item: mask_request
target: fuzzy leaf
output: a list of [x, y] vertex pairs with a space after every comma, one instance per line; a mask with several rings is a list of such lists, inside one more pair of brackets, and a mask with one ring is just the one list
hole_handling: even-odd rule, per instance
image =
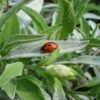
[[34, 41], [41, 40], [45, 38], [45, 35], [34, 35], [28, 34], [30, 35], [18, 34], [20, 35], [15, 35], [9, 38], [5, 41], [4, 48], [7, 48], [5, 49], [10, 48], [12, 48], [10, 47], [16, 46], [23, 43], [26, 43]]
[[[9, 51], [8, 56], [7, 54], [4, 58], [0, 58], [2, 59], [0, 60], [5, 59], [19, 58], [23, 58], [36, 57], [40, 57], [48, 55], [50, 53], [42, 53], [41, 49], [44, 44], [48, 42], [52, 42], [50, 41], [46, 41], [48, 40], [44, 41], [37, 41], [29, 43], [22, 44], [15, 47]], [[80, 41], [69, 40], [65, 41], [51, 41], [57, 43], [59, 47], [60, 53], [61, 54], [63, 54], [67, 52], [74, 52], [74, 51], [82, 49], [88, 45], [88, 41]]]
[[96, 65], [100, 65], [100, 56], [96, 56], [84, 55], [85, 56], [81, 56], [73, 58], [71, 61], [63, 61], [58, 63], [65, 64], [71, 63], [74, 64], [85, 64]]

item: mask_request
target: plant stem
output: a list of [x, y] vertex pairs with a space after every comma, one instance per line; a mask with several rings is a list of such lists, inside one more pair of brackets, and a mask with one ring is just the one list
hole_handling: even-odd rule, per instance
[[9, 1], [7, 0], [6, 5], [6, 9], [8, 12], [9, 8]]

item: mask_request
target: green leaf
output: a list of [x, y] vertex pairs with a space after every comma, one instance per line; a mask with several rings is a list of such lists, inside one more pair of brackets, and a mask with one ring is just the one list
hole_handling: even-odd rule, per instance
[[88, 23], [86, 19], [82, 17], [80, 20], [81, 29], [86, 35], [86, 37], [89, 37], [90, 35], [90, 25], [89, 27]]
[[49, 40], [46, 40], [42, 41], [33, 41], [35, 42], [21, 44], [13, 48], [9, 51], [7, 55], [0, 59], [2, 60], [6, 59], [19, 58], [26, 58], [37, 57], [41, 57], [49, 55], [51, 53], [43, 53], [41, 50], [42, 46], [46, 43], [49, 42], [53, 42], [57, 43], [59, 47], [58, 47], [60, 51], [60, 54], [63, 54], [67, 52], [71, 52], [85, 48], [88, 44], [88, 41], [87, 40], [83, 41], [77, 41], [71, 40], [63, 41], [65, 40], [59, 41], [49, 41], [51, 40], [47, 41]]
[[17, 84], [15, 84], [12, 80], [6, 83], [6, 84], [2, 86], [2, 88], [11, 99], [14, 99], [16, 91]]
[[13, 35], [18, 34], [20, 33], [19, 24], [17, 17], [14, 13], [13, 15], [9, 17], [9, 18], [4, 25], [2, 29], [2, 31], [0, 35], [1, 35], [1, 37], [2, 41], [0, 42], [2, 42], [8, 38]]
[[[95, 96], [93, 95], [99, 95], [100, 93], [100, 84], [98, 85], [97, 85], [91, 88], [88, 92], [88, 94]], [[98, 98], [97, 97], [97, 99], [98, 99]]]
[[96, 38], [94, 37], [96, 37], [96, 33], [100, 25], [98, 24], [96, 24], [96, 26], [92, 33], [92, 37]]
[[100, 38], [87, 38], [88, 41], [89, 39], [89, 46], [92, 47], [100, 47]]
[[53, 32], [57, 30], [57, 29], [62, 26], [56, 25], [54, 25], [56, 26], [52, 26], [45, 29], [40, 32], [42, 34], [53, 34]]
[[97, 85], [100, 84], [100, 80], [97, 78], [93, 78], [93, 79], [87, 82], [86, 82], [84, 86], [87, 87], [92, 87]]
[[76, 18], [76, 23], [78, 23], [79, 19], [83, 14], [90, 0], [73, 0], [73, 4], [75, 12]]
[[64, 39], [64, 38], [68, 37], [69, 34], [73, 31], [75, 23], [75, 16], [73, 8], [71, 4], [68, 0], [61, 0], [63, 1], [59, 0], [58, 3], [59, 4], [58, 8], [57, 17], [56, 24], [61, 25], [59, 26], [63, 26], [62, 27], [60, 34], [59, 33], [60, 37], [59, 35], [60, 38], [60, 39]]
[[53, 96], [53, 100], [67, 100], [65, 96], [65, 94], [62, 86], [59, 80], [57, 79], [55, 79], [55, 87], [54, 85], [55, 90]]
[[62, 93], [59, 89], [55, 88], [55, 91], [53, 95], [53, 100], [67, 100], [65, 97], [65, 95], [64, 97]]
[[86, 55], [82, 56], [76, 57], [69, 61], [62, 61], [58, 63], [62, 64], [85, 64], [96, 65], [100, 65], [100, 56], [95, 56]]
[[15, 35], [7, 39], [6, 44], [5, 42], [6, 47], [9, 46], [16, 44], [27, 43], [25, 42], [29, 43], [27, 42], [37, 41], [37, 40], [45, 38], [45, 35], [33, 35], [29, 34], [27, 35], [21, 34], [19, 35]]
[[13, 14], [6, 22], [3, 27], [2, 32], [2, 33], [4, 36], [4, 38], [7, 38], [12, 35], [19, 34], [20, 31], [19, 26], [18, 18], [17, 18], [16, 14]]
[[65, 95], [64, 88], [63, 88], [62, 84], [59, 79], [55, 78], [54, 79], [54, 87], [60, 90], [65, 97]]
[[1, 87], [7, 83], [9, 81], [14, 78], [18, 76], [21, 76], [22, 75], [23, 65], [21, 62], [15, 62], [17, 63], [7, 64], [7, 65], [3, 73], [1, 74], [0, 79], [0, 87]]
[[41, 100], [45, 100], [43, 95], [39, 87], [35, 84], [27, 79], [23, 78], [24, 79], [19, 79], [18, 81], [17, 88], [17, 92], [18, 96], [22, 99], [20, 100], [40, 100], [41, 97]]
[[4, 24], [9, 18], [11, 16], [24, 4], [27, 0], [21, 0], [19, 3], [14, 6], [6, 13], [0, 18], [0, 30]]
[[50, 55], [46, 58], [40, 61], [37, 65], [37, 66], [41, 67], [39, 66], [44, 66], [52, 63], [56, 60], [59, 55], [59, 49], [57, 49], [52, 53], [50, 54], [52, 55]]
[[100, 66], [95, 66], [94, 68], [93, 66], [94, 72], [95, 74], [99, 81], [100, 79]]
[[72, 65], [74, 66], [71, 66], [77, 73], [80, 78], [83, 79], [84, 79], [85, 76], [83, 70], [80, 69], [82, 68], [76, 65]]
[[100, 6], [94, 3], [89, 3], [86, 8], [87, 13], [89, 11], [100, 11]]
[[46, 36], [44, 35], [34, 35], [28, 34], [30, 35], [18, 34], [20, 35], [16, 35], [9, 37], [11, 38], [6, 39], [6, 40], [3, 47], [2, 51], [4, 51], [6, 48], [6, 51], [20, 44], [27, 43], [29, 42], [41, 40], [46, 38]]
[[45, 91], [42, 89], [41, 88], [42, 93], [44, 96], [45, 100], [51, 100], [51, 98], [49, 94]]
[[40, 30], [42, 30], [48, 27], [47, 23], [46, 22], [42, 16], [33, 10], [27, 7], [23, 7], [22, 9], [32, 18], [33, 22], [35, 22], [35, 23]]
[[49, 89], [47, 90], [52, 94], [54, 90], [53, 86], [54, 88], [54, 77], [50, 76], [43, 68], [44, 67], [40, 67], [44, 70], [36, 70], [37, 75], [43, 77], [45, 79], [42, 80], [43, 84], [43, 86], [45, 89]]
[[29, 76], [24, 77], [29, 80], [33, 83], [37, 85], [39, 85], [37, 86], [41, 88], [43, 84], [42, 83], [39, 79], [31, 75], [27, 75]]
[[40, 89], [45, 99], [46, 100], [51, 100], [51, 98], [47, 92], [42, 88], [43, 84], [42, 81], [41, 81], [33, 76], [30, 75], [25, 77], [26, 78], [32, 82], [32, 83], [37, 85]]
[[55, 31], [56, 32], [62, 28], [62, 26], [56, 25], [54, 26], [52, 26], [45, 29], [40, 32], [42, 34], [47, 34], [47, 39], [49, 39], [50, 40], [52, 35], [56, 36], [55, 35]]

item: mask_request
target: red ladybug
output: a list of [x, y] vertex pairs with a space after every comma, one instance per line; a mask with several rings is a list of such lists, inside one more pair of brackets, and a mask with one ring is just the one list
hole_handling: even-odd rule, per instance
[[44, 44], [42, 48], [42, 52], [45, 53], [50, 53], [54, 51], [54, 50], [58, 48], [58, 44], [54, 42], [48, 42]]

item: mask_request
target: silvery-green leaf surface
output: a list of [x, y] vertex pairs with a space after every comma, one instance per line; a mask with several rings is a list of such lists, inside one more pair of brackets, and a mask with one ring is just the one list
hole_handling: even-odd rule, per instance
[[[32, 20], [29, 15], [22, 10], [20, 10], [17, 14], [17, 15], [19, 18], [20, 26], [22, 27], [23, 24], [26, 26], [30, 25], [29, 24]], [[43, 3], [44, 0], [34, 0], [25, 5], [27, 7], [28, 7], [37, 12], [40, 13], [42, 9]]]
[[41, 90], [43, 95], [45, 99], [46, 100], [51, 100], [51, 98], [49, 94], [45, 91], [42, 89]]
[[73, 39], [82, 40], [83, 38], [79, 31], [76, 29], [74, 29], [73, 34]]
[[53, 100], [67, 100], [65, 97], [65, 95], [64, 97], [62, 93], [59, 89], [55, 88], [55, 93], [53, 95]]
[[[48, 55], [48, 53], [42, 53], [41, 49], [44, 44], [48, 42], [52, 42], [50, 41], [46, 41], [48, 40], [44, 41], [46, 40], [42, 41], [38, 41], [29, 43], [25, 43], [17, 46], [11, 49], [5, 57], [6, 59], [17, 58], [22, 58], [35, 57], [39, 57]], [[82, 49], [88, 45], [88, 41], [87, 40], [85, 41], [80, 41], [69, 40], [65, 41], [51, 41], [57, 43], [58, 45], [60, 50], [60, 54], [62, 54], [68, 52], [72, 52], [77, 50]]]
[[17, 84], [15, 84], [12, 80], [6, 83], [6, 84], [2, 86], [2, 88], [11, 99], [12, 100], [15, 98], [15, 95]]
[[28, 7], [34, 10], [39, 13], [41, 12], [43, 5], [44, 0], [32, 0], [34, 1], [30, 1], [29, 4], [26, 5], [26, 7]]
[[100, 16], [92, 13], [88, 13], [84, 14], [84, 17], [88, 19], [93, 19], [100, 20]]
[[79, 63], [86, 64], [96, 65], [100, 65], [100, 56], [95, 56], [83, 55], [85, 56], [81, 56], [73, 58], [71, 61], [63, 61], [59, 63], [63, 64], [67, 63], [66, 64], [68, 63], [79, 64]]

